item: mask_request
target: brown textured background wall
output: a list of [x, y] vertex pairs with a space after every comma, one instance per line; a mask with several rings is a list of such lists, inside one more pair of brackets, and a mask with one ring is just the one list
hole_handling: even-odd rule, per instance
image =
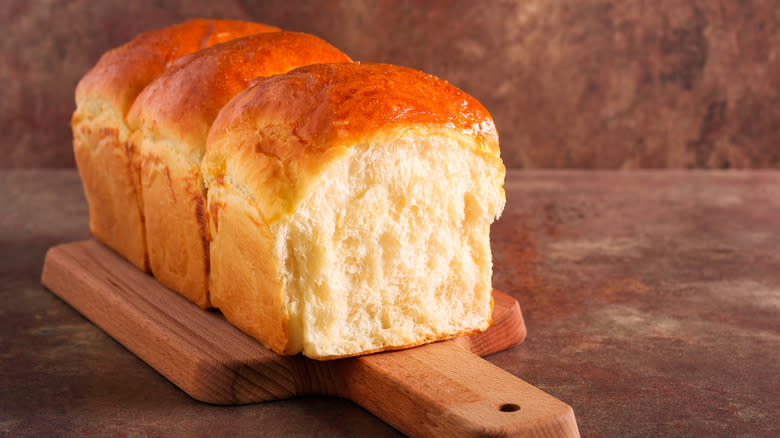
[[248, 19], [319, 35], [358, 60], [390, 62], [417, 68], [444, 78], [478, 98], [492, 112], [500, 132], [504, 161], [511, 167], [639, 168], [644, 167], [780, 167], [780, 3], [776, 0], [674, 0], [360, 1], [316, 1], [160, 0], [155, 2], [118, 0], [90, 1], [3, 0], [0, 4], [0, 97], [1, 167], [73, 167], [68, 120], [73, 109], [73, 90], [80, 76], [96, 62], [102, 52], [132, 38], [135, 34], [197, 16]]

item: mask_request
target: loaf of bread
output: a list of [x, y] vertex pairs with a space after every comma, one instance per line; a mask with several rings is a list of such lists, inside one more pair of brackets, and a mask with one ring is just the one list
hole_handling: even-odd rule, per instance
[[205, 191], [200, 172], [200, 163], [205, 150], [208, 131], [219, 110], [247, 85], [252, 78], [284, 73], [294, 68], [315, 63], [351, 62], [345, 54], [319, 38], [308, 34], [289, 32], [273, 32], [254, 35], [222, 43], [178, 59], [138, 95], [127, 116], [127, 124], [130, 132], [128, 143], [132, 149], [141, 151], [141, 184], [147, 247], [151, 272], [162, 284], [180, 293], [203, 308], [208, 308], [209, 237], [207, 224]]
[[140, 163], [135, 149], [126, 142], [128, 133], [125, 117], [138, 94], [176, 59], [218, 43], [254, 34], [280, 30], [263, 24], [236, 21], [195, 19], [164, 29], [143, 33], [130, 42], [103, 55], [95, 67], [82, 78], [77, 87], [76, 94], [77, 108], [72, 119], [75, 157], [89, 206], [90, 230], [95, 237], [121, 254], [140, 269], [148, 270], [144, 233], [144, 218], [140, 187]]
[[342, 63], [313, 65], [254, 81], [220, 111], [209, 133], [201, 169], [207, 190], [208, 221], [210, 229], [211, 301], [229, 321], [279, 354], [299, 354], [320, 360], [412, 346], [484, 330], [490, 324], [492, 307], [490, 225], [501, 213], [505, 202], [503, 187], [505, 170], [500, 158], [497, 133], [490, 114], [474, 99], [443, 80], [414, 70], [383, 64]]
[[201, 307], [216, 306], [229, 321], [277, 353], [327, 359], [409, 347], [484, 330], [490, 324], [492, 308], [490, 225], [504, 210], [504, 167], [500, 158], [497, 132], [489, 113], [476, 100], [442, 80], [415, 70], [390, 65], [352, 63], [347, 56], [318, 38], [254, 23], [218, 20], [194, 20], [143, 35], [104, 56], [78, 85], [73, 120], [74, 150], [90, 208], [90, 230], [94, 236]]

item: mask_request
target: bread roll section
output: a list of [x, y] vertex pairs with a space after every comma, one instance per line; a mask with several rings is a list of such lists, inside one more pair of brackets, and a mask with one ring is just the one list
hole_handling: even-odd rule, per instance
[[318, 37], [302, 33], [276, 32], [254, 35], [220, 44], [179, 59], [153, 82], [138, 96], [127, 117], [130, 132], [129, 143], [141, 153], [141, 185], [146, 227], [146, 239], [151, 271], [162, 284], [182, 294], [201, 307], [210, 307], [208, 295], [209, 245], [205, 192], [200, 171], [200, 163], [205, 150], [208, 131], [218, 112], [235, 95], [244, 89], [252, 78], [283, 73], [294, 68], [315, 63], [349, 62], [350, 58]]
[[477, 101], [439, 78], [397, 66], [355, 63], [307, 66], [271, 78], [259, 78], [222, 109], [209, 134], [202, 170], [208, 193], [209, 224], [211, 235], [211, 301], [231, 322], [280, 354], [302, 353], [318, 360], [407, 347], [487, 329], [492, 311], [489, 226], [502, 212], [505, 200], [502, 186], [505, 170], [499, 156], [498, 137], [491, 116]]
[[127, 143], [128, 131], [125, 116], [139, 93], [174, 61], [180, 57], [219, 43], [258, 33], [278, 31], [275, 27], [240, 21], [195, 19], [167, 28], [141, 34], [132, 41], [103, 55], [97, 64], [79, 82], [76, 92], [76, 110], [72, 119], [74, 153], [89, 207], [90, 231], [98, 239], [118, 252], [140, 269], [148, 271], [142, 194], [140, 188], [140, 162], [137, 150]]

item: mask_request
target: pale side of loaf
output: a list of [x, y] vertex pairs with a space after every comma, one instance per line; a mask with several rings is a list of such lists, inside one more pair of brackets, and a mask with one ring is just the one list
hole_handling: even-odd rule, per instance
[[76, 109], [71, 122], [74, 138], [74, 153], [88, 203], [90, 231], [95, 237], [115, 250], [143, 271], [148, 269], [145, 242], [144, 218], [140, 186], [140, 161], [135, 150], [127, 144], [128, 129], [124, 118], [138, 94], [176, 59], [182, 56], [225, 41], [258, 33], [276, 31], [280, 29], [262, 24], [237, 21], [194, 19], [171, 27], [141, 34], [129, 43], [105, 53], [98, 62], [80, 81], [76, 90]]
[[489, 113], [476, 100], [442, 80], [410, 69], [388, 65], [355, 63], [305, 66], [283, 75], [257, 79], [221, 110], [211, 129], [202, 166], [207, 193], [211, 238], [211, 299], [229, 321], [281, 355], [300, 353], [317, 360], [412, 346], [484, 330], [490, 325], [492, 307], [490, 225], [504, 208], [504, 167], [499, 155], [498, 136]]
[[309, 34], [290, 32], [276, 32], [254, 35], [219, 44], [179, 59], [141, 92], [128, 113], [127, 122], [130, 132], [129, 143], [141, 153], [141, 186], [146, 228], [146, 240], [151, 271], [162, 284], [180, 293], [201, 307], [208, 308], [209, 240], [206, 213], [205, 191], [200, 172], [200, 163], [205, 150], [208, 131], [219, 110], [256, 77], [284, 73], [294, 68], [315, 63], [351, 62], [345, 54], [319, 38]]

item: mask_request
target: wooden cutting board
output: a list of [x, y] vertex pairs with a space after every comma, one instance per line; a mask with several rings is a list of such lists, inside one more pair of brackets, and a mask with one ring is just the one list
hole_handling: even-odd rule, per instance
[[484, 333], [409, 349], [330, 361], [314, 361], [301, 356], [284, 357], [271, 352], [227, 322], [218, 312], [204, 311], [159, 283], [98, 242], [88, 240], [55, 246], [47, 252], [41, 282], [61, 298], [192, 397], [203, 402], [215, 404], [240, 404], [275, 400], [310, 394], [332, 395], [351, 399], [407, 435], [418, 436], [470, 436], [479, 435], [565, 437], [579, 436], [573, 411], [568, 405], [477, 356], [501, 351], [523, 341], [525, 328], [517, 301], [495, 290], [494, 324]]

